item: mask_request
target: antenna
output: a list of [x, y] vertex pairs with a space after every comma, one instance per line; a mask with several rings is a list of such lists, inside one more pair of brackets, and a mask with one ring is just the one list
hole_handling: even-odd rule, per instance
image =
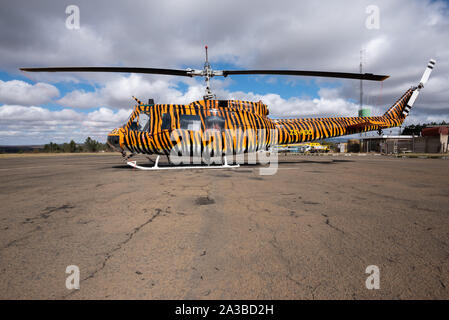
[[205, 55], [206, 59], [205, 60], [203, 74], [204, 74], [206, 86], [205, 91], [205, 95], [203, 96], [204, 100], [215, 98], [215, 96], [212, 92], [210, 88], [210, 78], [214, 76], [212, 69], [208, 60], [208, 47], [209, 46], [205, 45]]
[[206, 58], [205, 63], [205, 67], [208, 66], [210, 67], [210, 65], [208, 61], [208, 47], [206, 44], [205, 49]]

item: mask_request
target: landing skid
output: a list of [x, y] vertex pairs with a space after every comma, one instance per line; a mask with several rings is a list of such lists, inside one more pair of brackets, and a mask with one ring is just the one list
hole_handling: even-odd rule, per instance
[[220, 165], [210, 165], [206, 166], [202, 165], [194, 166], [181, 166], [183, 165], [175, 166], [167, 166], [159, 167], [158, 164], [159, 160], [159, 156], [158, 155], [155, 161], [154, 166], [150, 167], [146, 167], [138, 165], [136, 161], [127, 161], [127, 164], [132, 167], [137, 169], [144, 170], [163, 170], [184, 169], [228, 169], [237, 168], [241, 165], [238, 164], [234, 165], [228, 165], [226, 157], [222, 158], [224, 159], [224, 164]]

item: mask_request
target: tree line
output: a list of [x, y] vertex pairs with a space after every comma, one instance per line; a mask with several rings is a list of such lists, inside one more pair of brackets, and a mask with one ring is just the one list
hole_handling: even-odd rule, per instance
[[408, 126], [405, 126], [401, 133], [401, 135], [416, 135], [420, 136], [421, 134], [422, 129], [426, 128], [430, 126], [447, 125], [449, 124], [444, 121], [440, 122], [442, 123], [430, 122], [432, 123], [415, 124], [417, 125], [413, 124]]
[[59, 144], [51, 142], [44, 145], [43, 152], [52, 153], [66, 153], [89, 152], [113, 151], [107, 143], [102, 143], [95, 140], [90, 137], [88, 137], [83, 144], [77, 144], [73, 139], [68, 143]]

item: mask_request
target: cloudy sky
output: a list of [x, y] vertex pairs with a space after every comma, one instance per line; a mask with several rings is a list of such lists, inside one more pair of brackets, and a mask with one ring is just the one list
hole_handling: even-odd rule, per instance
[[[361, 49], [363, 53], [364, 72], [391, 75], [384, 83], [364, 81], [364, 104], [371, 107], [373, 115], [381, 114], [411, 86], [417, 85], [430, 57], [437, 60], [436, 68], [405, 123], [449, 120], [449, 6], [447, 1], [400, 0], [390, 1], [182, 1], [27, 1], [0, 1], [0, 145], [33, 144], [74, 140], [81, 143], [88, 135], [104, 142], [106, 133], [125, 122], [133, 105], [132, 94], [144, 101], [153, 97], [157, 103], [188, 103], [201, 98], [204, 91], [203, 80], [168, 76], [88, 73], [21, 73], [18, 67], [57, 66], [119, 66], [173, 68], [202, 68], [205, 43], [209, 46], [210, 60], [214, 69], [289, 69], [358, 72]], [[218, 98], [260, 100], [269, 105], [271, 115], [277, 117], [353, 116], [357, 114], [359, 99], [359, 82], [355, 80], [331, 80], [319, 78], [264, 76], [235, 76], [212, 80], [212, 87]], [[80, 11], [80, 29], [67, 29], [67, 5], [77, 5]], [[379, 9], [378, 29], [374, 23], [372, 5]]]

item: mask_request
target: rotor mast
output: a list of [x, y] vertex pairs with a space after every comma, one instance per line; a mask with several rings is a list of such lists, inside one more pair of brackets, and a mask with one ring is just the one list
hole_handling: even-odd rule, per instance
[[215, 98], [215, 96], [212, 92], [210, 88], [210, 78], [213, 77], [213, 72], [210, 64], [208, 60], [208, 47], [206, 44], [205, 49], [205, 60], [203, 74], [205, 78], [206, 87], [205, 90], [204, 100], [207, 100]]

